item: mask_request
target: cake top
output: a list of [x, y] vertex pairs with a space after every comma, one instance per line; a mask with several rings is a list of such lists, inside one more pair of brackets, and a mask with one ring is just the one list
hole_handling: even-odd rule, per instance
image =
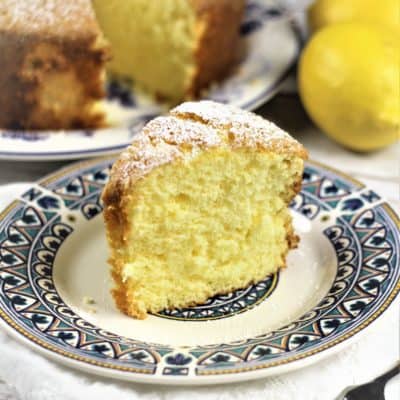
[[103, 198], [108, 203], [112, 203], [113, 199], [120, 198], [121, 194], [134, 182], [142, 178], [153, 169], [177, 159], [189, 159], [197, 154], [200, 150], [216, 147], [224, 147], [252, 149], [290, 156], [296, 156], [304, 159], [307, 158], [307, 152], [301, 144], [274, 124], [254, 114], [235, 107], [221, 104], [210, 101], [185, 102], [171, 111], [169, 116], [159, 117], [151, 121], [134, 137], [133, 142], [114, 165], [110, 182]]
[[188, 146], [213, 147], [222, 144], [222, 139], [212, 127], [202, 123], [188, 119], [171, 116], [164, 117], [164, 116], [150, 121], [144, 128], [145, 133], [149, 136], [153, 144], [159, 144], [166, 143], [171, 145], [184, 146]]
[[290, 143], [295, 147], [299, 147], [299, 143], [288, 134], [273, 123], [253, 113], [246, 111], [234, 106], [204, 100], [197, 102], [185, 102], [171, 111], [171, 114], [180, 117], [194, 119], [210, 126], [218, 130], [224, 129], [230, 133], [230, 139], [236, 147], [241, 145], [250, 146], [260, 146], [268, 149], [274, 141], [274, 148], [281, 140], [286, 149]]
[[92, 36], [100, 31], [99, 30], [90, 0], [75, 0], [71, 1], [65, 0], [0, 0], [0, 31], [21, 34], [39, 34], [44, 36], [57, 37], [67, 37], [73, 39], [78, 39], [84, 36]]
[[171, 116], [162, 116], [151, 121], [144, 127], [143, 131], [135, 136], [131, 144], [126, 151], [122, 153], [121, 158], [119, 174], [122, 179], [134, 178], [138, 176], [142, 176], [156, 167], [169, 162], [184, 155], [188, 156], [200, 148], [210, 148], [218, 145], [222, 145], [222, 139], [216, 134], [214, 129], [199, 122], [178, 118]]

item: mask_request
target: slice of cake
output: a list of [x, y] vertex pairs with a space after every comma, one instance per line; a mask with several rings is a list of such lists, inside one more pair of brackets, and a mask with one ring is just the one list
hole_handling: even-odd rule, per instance
[[184, 103], [170, 112], [169, 116], [158, 117], [148, 124], [114, 165], [103, 195], [106, 230], [111, 253], [110, 261], [115, 285], [113, 293], [118, 308], [126, 314], [139, 318], [145, 318], [147, 313], [199, 304], [216, 294], [227, 293], [264, 279], [268, 275], [285, 266], [287, 252], [296, 246], [298, 239], [293, 230], [288, 204], [300, 189], [304, 159], [308, 156], [302, 145], [272, 123], [254, 114], [232, 107], [208, 101]]
[[0, 0], [0, 128], [19, 129], [63, 129], [93, 127], [100, 126], [103, 120], [102, 112], [97, 108], [97, 101], [103, 97], [104, 65], [108, 57], [108, 49], [96, 20], [90, 0]]
[[238, 47], [240, 25], [245, 1], [240, 0], [92, 0], [102, 30], [112, 46], [113, 58], [108, 68], [114, 74], [129, 77], [157, 96], [173, 102], [178, 102], [185, 98], [198, 96], [201, 90], [214, 81], [222, 79], [234, 65]]

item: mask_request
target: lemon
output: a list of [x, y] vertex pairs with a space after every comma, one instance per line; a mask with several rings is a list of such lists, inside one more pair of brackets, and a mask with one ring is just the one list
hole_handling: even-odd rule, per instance
[[400, 0], [384, 0], [380, 1], [376, 0], [318, 0], [308, 9], [308, 18], [310, 27], [312, 31], [316, 31], [325, 26], [333, 23], [344, 22], [364, 22], [376, 24], [395, 30], [399, 35], [400, 31]]
[[299, 91], [304, 106], [315, 123], [327, 134], [341, 144], [356, 151], [368, 151], [380, 148], [395, 142], [399, 136], [400, 110], [400, 86], [399, 77], [400, 71], [398, 39], [386, 31], [361, 23], [345, 23], [330, 25], [316, 33], [306, 47], [301, 56], [299, 68]]

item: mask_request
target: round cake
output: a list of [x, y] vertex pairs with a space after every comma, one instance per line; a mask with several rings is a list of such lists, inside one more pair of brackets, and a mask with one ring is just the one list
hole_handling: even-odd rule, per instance
[[287, 252], [296, 246], [298, 239], [293, 230], [288, 204], [300, 189], [304, 162], [308, 154], [302, 145], [275, 125], [252, 113], [233, 107], [209, 101], [184, 103], [171, 111], [168, 116], [159, 117], [147, 124], [113, 166], [110, 179], [103, 192], [104, 215], [111, 254], [110, 258], [111, 270], [115, 285], [113, 293], [118, 308], [123, 312], [137, 318], [145, 318], [148, 313], [200, 304], [216, 294], [227, 293], [260, 281], [270, 274], [285, 266]]
[[56, 0], [1, 0], [0, 5], [0, 92], [0, 128], [15, 129], [69, 129], [103, 126], [103, 113], [98, 107], [98, 101], [104, 97], [105, 64], [109, 57], [109, 50], [97, 22], [90, 0], [76, 0], [72, 1]]
[[239, 29], [245, 3], [244, 0], [117, 0], [93, 0], [93, 5], [101, 28], [111, 45], [113, 57], [107, 69], [116, 76], [129, 77], [147, 91], [172, 104], [176, 104], [184, 99], [197, 98], [208, 85], [225, 77], [234, 66], [238, 57]]
[[184, 99], [198, 97], [208, 85], [225, 77], [236, 63], [239, 38], [239, 29], [244, 7], [244, 0], [75, 0], [1, 0], [0, 5], [0, 91], [0, 129], [68, 129], [101, 127], [105, 125], [104, 112], [101, 102], [105, 94], [103, 88], [106, 71], [117, 78], [132, 82], [157, 98], [161, 98], [171, 104], [176, 104]]

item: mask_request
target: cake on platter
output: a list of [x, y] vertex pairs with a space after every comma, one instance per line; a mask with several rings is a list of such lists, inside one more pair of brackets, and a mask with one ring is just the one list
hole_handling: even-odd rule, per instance
[[227, 293], [260, 281], [286, 265], [286, 256], [289, 250], [296, 247], [298, 238], [294, 232], [288, 205], [300, 189], [304, 162], [308, 154], [302, 145], [274, 124], [252, 113], [233, 107], [209, 101], [185, 102], [172, 110], [168, 116], [161, 116], [148, 123], [134, 139], [131, 146], [121, 155], [112, 168], [110, 179], [103, 192], [104, 214], [108, 241], [111, 253], [110, 264], [115, 286], [112, 292], [118, 308], [124, 313], [137, 318], [145, 318], [148, 313], [200, 304], [216, 294]]
[[0, 5], [0, 91], [0, 129], [59, 129], [92, 128], [104, 126], [105, 116], [101, 101], [104, 97], [104, 83], [106, 72], [114, 76], [133, 81], [152, 95], [173, 104], [185, 99], [198, 97], [210, 84], [225, 77], [233, 67], [238, 53], [239, 27], [244, 7], [245, 0], [92, 0], [76, 0], [72, 1], [56, 0], [1, 0]]
[[93, 5], [101, 27], [112, 47], [113, 57], [108, 67], [112, 73], [131, 78], [158, 97], [174, 102], [179, 102], [185, 98], [198, 97], [203, 89], [213, 82], [222, 79], [232, 68], [238, 55], [239, 27], [243, 12], [245, 0], [165, 0], [161, 2], [157, 0], [93, 0]]
[[101, 126], [103, 122], [103, 114], [98, 107], [98, 101], [103, 98], [104, 73], [105, 63], [109, 56], [109, 51], [99, 27], [89, 0], [64, 1], [60, 0], [1, 0], [0, 8], [0, 128], [17, 129], [69, 129]]

